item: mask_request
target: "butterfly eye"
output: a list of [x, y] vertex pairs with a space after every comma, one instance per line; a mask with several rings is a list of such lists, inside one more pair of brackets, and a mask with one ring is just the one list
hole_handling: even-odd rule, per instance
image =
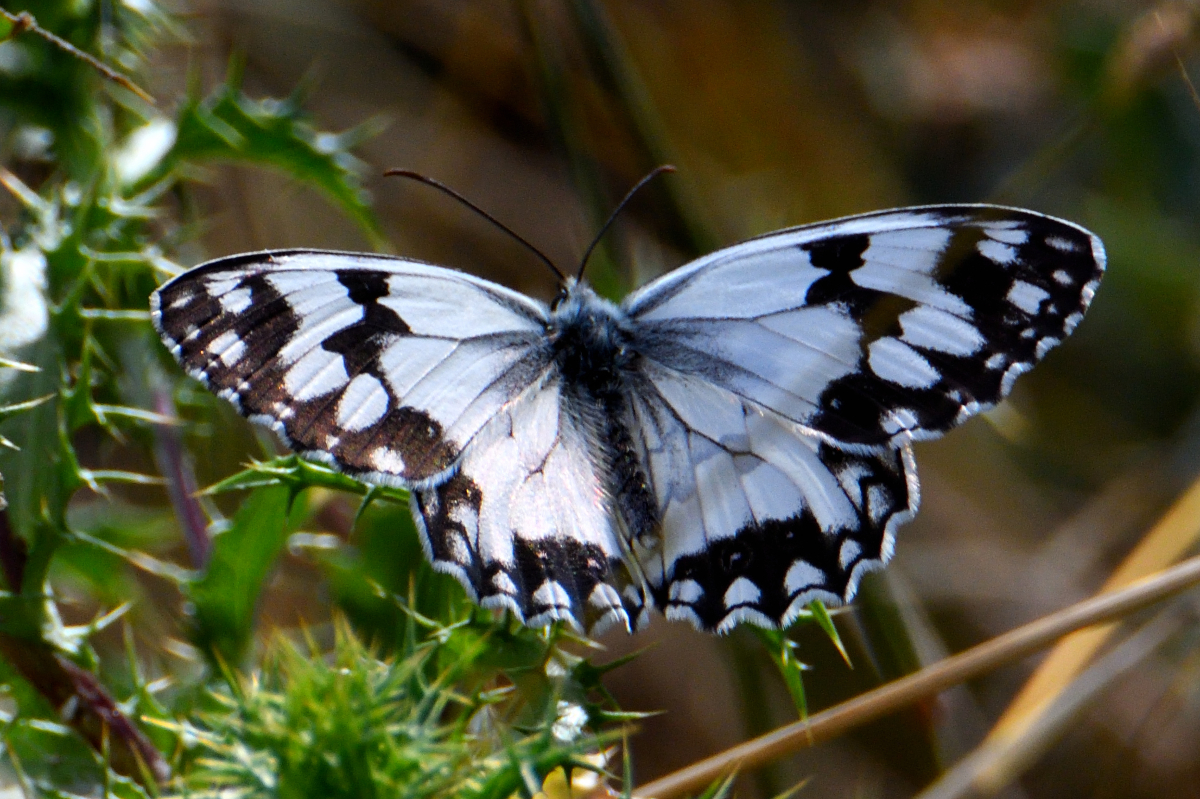
[[562, 302], [566, 300], [568, 296], [568, 292], [566, 286], [560, 286], [556, 295], [551, 304], [551, 311], [554, 311], [558, 309]]

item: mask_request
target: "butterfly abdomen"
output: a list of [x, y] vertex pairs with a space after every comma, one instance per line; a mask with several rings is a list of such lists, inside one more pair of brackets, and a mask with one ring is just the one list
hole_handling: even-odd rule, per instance
[[637, 371], [638, 354], [633, 347], [628, 321], [620, 309], [596, 296], [587, 287], [577, 287], [555, 313], [549, 330], [554, 360], [563, 379], [568, 409], [593, 440], [597, 466], [605, 476], [608, 492], [615, 511], [632, 538], [642, 538], [655, 532], [659, 522], [657, 506], [631, 430], [634, 420], [631, 398], [631, 382]]

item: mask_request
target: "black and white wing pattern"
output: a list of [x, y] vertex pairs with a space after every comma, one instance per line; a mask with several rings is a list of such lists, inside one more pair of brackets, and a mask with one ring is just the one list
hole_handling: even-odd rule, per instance
[[561, 377], [552, 371], [491, 420], [464, 455], [456, 472], [445, 483], [413, 493], [413, 503], [427, 555], [440, 569], [455, 575], [482, 606], [508, 609], [534, 627], [561, 619], [596, 634], [613, 624], [631, 630], [646, 623], [646, 598], [629, 571], [614, 522], [607, 485], [595, 462], [593, 442], [563, 399]]
[[1105, 268], [1101, 241], [1077, 225], [1026, 211], [989, 206], [940, 206], [887, 211], [774, 233], [710, 254], [651, 283], [624, 300], [641, 359], [637, 413], [647, 479], [658, 501], [661, 544], [645, 568], [656, 604], [670, 617], [687, 618], [703, 629], [723, 631], [744, 620], [771, 626], [788, 624], [812, 597], [836, 603], [852, 597], [864, 572], [882, 565], [891, 555], [895, 528], [918, 508], [918, 483], [908, 442], [939, 435], [1008, 395], [1015, 379], [1067, 336], [1083, 317]]
[[656, 604], [668, 618], [688, 620], [701, 629], [725, 632], [743, 621], [769, 627], [788, 626], [814, 598], [835, 606], [854, 594], [862, 576], [891, 557], [896, 527], [913, 516], [918, 502], [918, 484], [909, 446], [868, 453], [840, 449], [802, 431], [793, 423], [702, 378], [646, 364], [654, 388], [638, 397], [638, 414], [650, 482], [659, 501], [660, 539], [641, 560]]
[[467, 275], [407, 260], [357, 254], [304, 251], [275, 251], [236, 256], [207, 263], [167, 283], [152, 296], [151, 316], [168, 347], [188, 373], [234, 404], [243, 415], [275, 429], [293, 449], [371, 482], [409, 487], [440, 482], [452, 467], [478, 430], [537, 377], [546, 364], [539, 350], [548, 309], [525, 296]]
[[462, 273], [401, 259], [349, 253], [275, 251], [230, 257], [199, 266], [161, 287], [151, 298], [152, 319], [170, 350], [186, 371], [235, 405], [242, 414], [277, 431], [294, 450], [370, 482], [411, 488], [427, 554], [437, 569], [453, 574], [485, 606], [508, 607], [531, 624], [566, 618], [592, 627], [635, 622], [644, 610], [641, 589], [631, 585], [590, 449], [568, 417], [563, 419], [545, 337], [549, 309], [530, 298]]
[[898, 525], [915, 514], [920, 496], [910, 442], [939, 435], [1007, 396], [1015, 380], [1075, 329], [1092, 299], [1106, 263], [1100, 240], [1076, 225], [1027, 211], [989, 206], [936, 206], [888, 211], [778, 232], [716, 252], [656, 280], [615, 305], [570, 280], [553, 308], [479, 278], [409, 260], [348, 253], [277, 251], [237, 256], [205, 264], [165, 284], [151, 299], [152, 319], [183, 367], [253, 420], [274, 428], [293, 449], [367, 481], [409, 488], [426, 552], [436, 569], [453, 574], [481, 605], [512, 611], [531, 625], [561, 620], [589, 630], [644, 625], [649, 605], [706, 630], [724, 632], [742, 622], [786, 627], [813, 598], [835, 603], [851, 599], [863, 575], [890, 558]]
[[897, 209], [777, 232], [716, 252], [672, 272], [629, 296], [622, 305], [650, 344], [645, 354], [663, 365], [707, 374], [713, 381], [843, 447], [871, 447], [937, 436], [1008, 395], [1014, 380], [1070, 334], [1083, 317], [1103, 273], [1106, 258], [1099, 238], [1073, 224], [1028, 211], [991, 206], [956, 205]]

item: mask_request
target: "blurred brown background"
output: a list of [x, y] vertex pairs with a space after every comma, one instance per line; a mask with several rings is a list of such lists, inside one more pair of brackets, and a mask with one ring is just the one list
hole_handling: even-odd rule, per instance
[[[489, 224], [425, 186], [377, 177], [389, 166], [419, 170], [465, 193], [563, 264], [572, 265], [622, 193], [653, 166], [670, 161], [680, 170], [642, 194], [615, 227], [589, 274], [602, 289], [617, 295], [701, 253], [775, 228], [896, 205], [983, 200], [1026, 206], [1089, 226], [1109, 247], [1110, 271], [1088, 318], [1073, 338], [1019, 384], [1009, 402], [942, 440], [917, 445], [923, 511], [901, 534], [892, 568], [867, 582], [864, 600], [837, 617], [855, 666], [851, 672], [819, 632], [800, 632], [812, 711], [1092, 594], [1200, 466], [1198, 264], [1200, 245], [1200, 109], [1179, 67], [1200, 74], [1194, 55], [1195, 9], [1189, 4], [952, 0], [806, 2], [293, 0], [198, 0], [185, 8], [190, 36], [155, 73], [154, 93], [173, 97], [193, 68], [207, 87], [220, 82], [232, 54], [245, 58], [248, 93], [279, 96], [310, 80], [308, 107], [322, 129], [339, 130], [376, 119], [387, 125], [361, 148], [377, 210], [395, 252], [476, 273], [545, 299], [556, 288], [547, 270]], [[1200, 696], [1196, 634], [1185, 629], [1110, 685], [1038, 753], [1009, 796], [1200, 797]], [[609, 684], [627, 710], [662, 710], [631, 743], [639, 783], [796, 717], [794, 708], [757, 641], [743, 632], [720, 640], [659, 620], [641, 637], [607, 636], [613, 656], [644, 646], [650, 650], [612, 675]], [[800, 796], [909, 797], [978, 743], [1034, 666], [1027, 661], [740, 783], [739, 796], [765, 795], [810, 778]], [[358, 229], [324, 201], [270, 172], [229, 168], [211, 173], [200, 195], [206, 230], [184, 261], [267, 247], [371, 248]], [[309, 568], [298, 555], [285, 563], [264, 609], [280, 626], [329, 614]], [[225, 461], [199, 452], [201, 483], [221, 478]], [[348, 518], [332, 511], [320, 517], [333, 529]]]

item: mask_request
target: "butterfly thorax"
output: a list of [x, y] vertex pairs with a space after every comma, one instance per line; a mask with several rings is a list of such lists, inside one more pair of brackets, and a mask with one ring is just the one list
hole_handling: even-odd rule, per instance
[[586, 284], [579, 283], [568, 288], [565, 298], [554, 307], [547, 331], [556, 362], [566, 385], [583, 387], [593, 393], [605, 394], [619, 389], [623, 376], [629, 369], [635, 356], [630, 346], [632, 336], [628, 317], [618, 306], [594, 293]]
[[632, 539], [643, 539], [656, 534], [659, 520], [657, 509], [642, 460], [630, 431], [635, 423], [632, 401], [634, 385], [637, 381], [639, 356], [633, 344], [634, 338], [631, 320], [620, 307], [596, 294], [585, 284], [577, 283], [568, 287], [562, 300], [554, 306], [547, 329], [553, 360], [563, 384], [563, 396], [571, 398], [566, 407], [594, 442], [599, 468], [606, 477], [607, 488], [617, 514]]

